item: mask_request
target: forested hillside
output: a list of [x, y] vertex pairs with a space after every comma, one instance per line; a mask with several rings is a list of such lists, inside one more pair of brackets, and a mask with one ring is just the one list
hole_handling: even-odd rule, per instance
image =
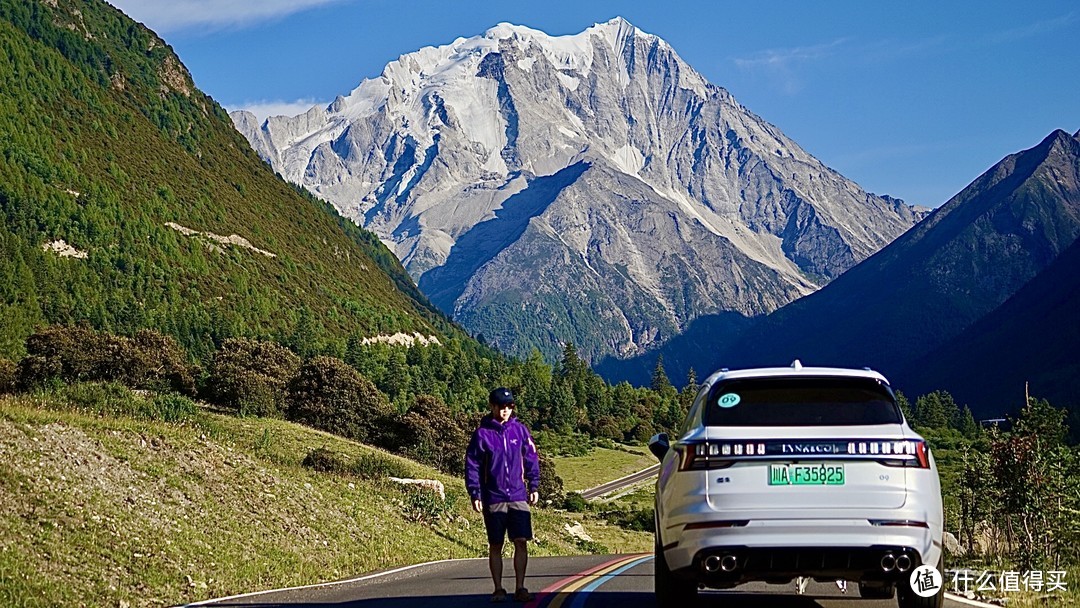
[[392, 254], [373, 236], [342, 220], [326, 205], [292, 187], [270, 172], [233, 128], [223, 108], [197, 89], [173, 51], [161, 38], [103, 2], [0, 0], [0, 349], [0, 356], [18, 359], [33, 328], [47, 324], [83, 324], [123, 334], [150, 327], [176, 337], [193, 354], [202, 359], [228, 336], [271, 338], [303, 351], [342, 351], [348, 337], [403, 331], [440, 335], [455, 331], [421, 296]]
[[[29, 386], [53, 377], [63, 381], [116, 380], [157, 389], [157, 377], [143, 378], [147, 364], [197, 364], [166, 383], [170, 390], [199, 395], [249, 414], [283, 415], [281, 396], [302, 362], [328, 355], [334, 360], [318, 369], [341, 370], [347, 364], [400, 412], [423, 407], [428, 396], [458, 413], [481, 410], [488, 391], [498, 383], [511, 387], [523, 402], [522, 416], [538, 428], [557, 431], [571, 443], [574, 430], [612, 439], [641, 439], [677, 423], [695, 384], [688, 384], [682, 395], [662, 376], [658, 391], [609, 386], [589, 370], [570, 343], [555, 369], [536, 355], [512, 362], [467, 335], [428, 304], [394, 257], [375, 236], [337, 215], [329, 206], [279, 179], [252, 151], [217, 104], [194, 87], [190, 75], [161, 38], [103, 2], [69, 0], [23, 2], [0, 0], [0, 242], [0, 387]], [[366, 341], [376, 335], [397, 332], [437, 337], [438, 345], [410, 348]], [[235, 360], [241, 375], [232, 383], [222, 381], [222, 364]], [[78, 365], [48, 363], [77, 355], [88, 358]], [[179, 349], [161, 337], [175, 337]]]

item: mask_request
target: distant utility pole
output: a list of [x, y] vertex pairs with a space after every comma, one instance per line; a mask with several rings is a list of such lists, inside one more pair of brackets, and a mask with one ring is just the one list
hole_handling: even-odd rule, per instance
[[1029, 382], [1025, 380], [1025, 407], [1029, 406], [1030, 401], [1029, 390]]

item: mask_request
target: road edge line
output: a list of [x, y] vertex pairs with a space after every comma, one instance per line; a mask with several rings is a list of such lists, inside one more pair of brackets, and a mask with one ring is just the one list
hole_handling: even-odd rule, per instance
[[414, 564], [380, 572], [364, 575], [350, 579], [275, 589], [244, 593], [225, 597], [208, 599], [186, 604], [177, 605], [182, 608], [207, 605], [213, 603], [253, 596], [279, 592], [307, 589], [358, 582], [409, 570], [423, 566], [460, 561], [467, 561], [486, 558], [454, 558]]

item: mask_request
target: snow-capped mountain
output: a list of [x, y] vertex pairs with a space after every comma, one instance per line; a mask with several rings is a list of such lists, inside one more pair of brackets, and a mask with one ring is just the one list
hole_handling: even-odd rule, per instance
[[584, 356], [633, 354], [674, 335], [697, 316], [729, 311], [748, 316], [763, 314], [812, 291], [882, 247], [914, 224], [922, 213], [897, 200], [868, 193], [823, 164], [692, 69], [665, 41], [618, 18], [575, 35], [554, 37], [526, 27], [501, 24], [478, 36], [404, 55], [348, 94], [296, 117], [272, 117], [260, 125], [250, 113], [234, 112], [233, 121], [276, 172], [334, 204], [341, 213], [376, 233], [395, 251], [427, 296], [462, 323], [509, 352], [558, 352], [561, 341], [573, 341]]

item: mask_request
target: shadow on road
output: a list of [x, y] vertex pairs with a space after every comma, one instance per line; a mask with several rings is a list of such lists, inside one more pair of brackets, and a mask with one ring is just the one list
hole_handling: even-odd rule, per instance
[[[307, 603], [301, 602], [260, 602], [249, 599], [211, 604], [215, 606], [226, 606], [238, 608], [295, 608], [299, 606], [310, 608], [405, 608], [503, 606], [507, 608], [546, 608], [559, 594], [542, 595], [532, 602], [525, 604], [509, 601], [503, 604], [491, 604], [488, 594], [471, 594], [467, 595], [437, 595], [365, 599]], [[726, 592], [702, 592], [694, 606], [701, 608], [817, 608], [822, 606], [815, 597], [805, 596]], [[582, 597], [578, 594], [570, 594], [561, 603], [563, 607], [600, 608], [655, 608], [655, 597], [653, 593], [637, 592], [606, 592], [594, 591]], [[581, 604], [579, 598], [586, 600]]]

